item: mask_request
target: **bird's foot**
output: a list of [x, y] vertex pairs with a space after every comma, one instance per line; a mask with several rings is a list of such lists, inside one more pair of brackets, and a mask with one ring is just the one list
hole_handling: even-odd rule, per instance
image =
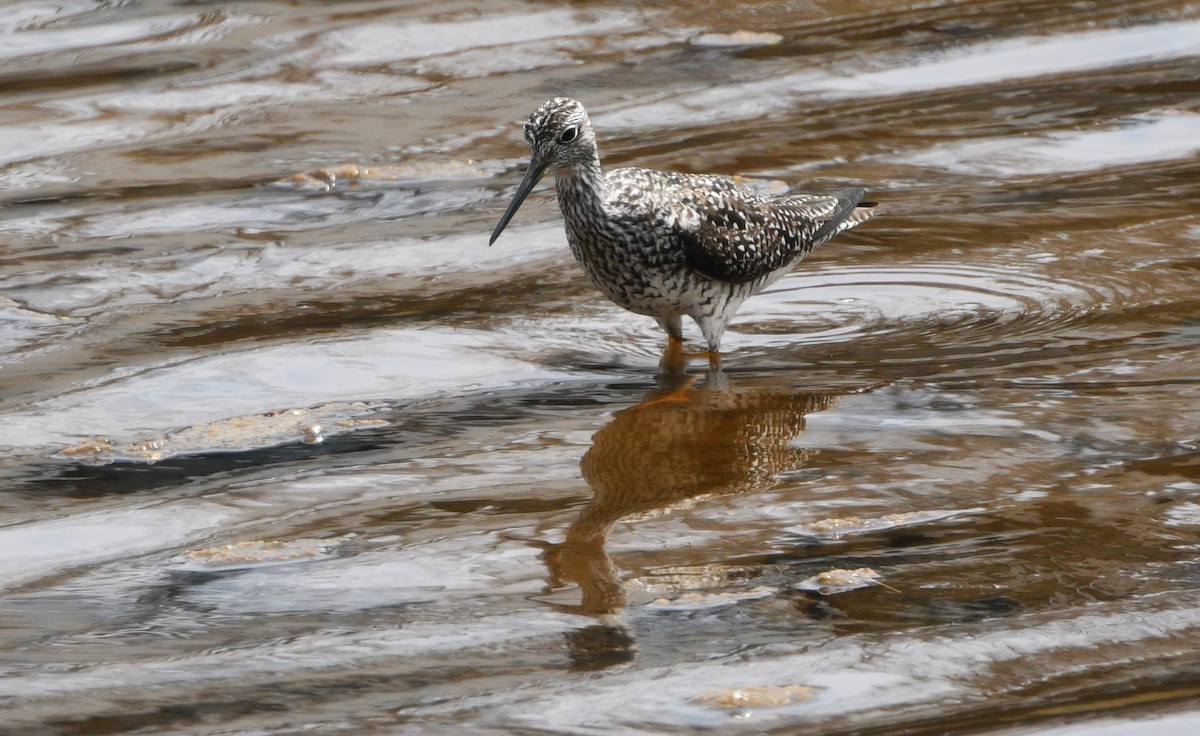
[[707, 358], [710, 370], [716, 370], [720, 368], [720, 364], [722, 353], [711, 350], [704, 350], [706, 351], [688, 352], [683, 353], [683, 358]]
[[646, 400], [631, 408], [639, 410], [658, 405], [674, 403], [675, 404], [686, 404], [691, 403], [691, 386], [697, 380], [699, 376], [679, 376], [679, 379], [670, 390], [663, 394]]
[[687, 360], [694, 358], [706, 358], [709, 363], [709, 369], [719, 369], [722, 353], [714, 350], [688, 351], [684, 349], [684, 340], [680, 337], [668, 336], [668, 343], [663, 355], [660, 365], [665, 372], [684, 372]]
[[684, 340], [680, 337], [669, 336], [667, 346], [663, 353], [660, 363], [660, 367], [665, 374], [681, 374], [685, 373], [686, 365], [686, 355], [684, 349]]
[[671, 336], [660, 363], [661, 373], [656, 379], [658, 387], [646, 401], [633, 408], [641, 408], [666, 403], [687, 403], [691, 400], [689, 396], [692, 384], [698, 379], [686, 373], [686, 359], [682, 339]]

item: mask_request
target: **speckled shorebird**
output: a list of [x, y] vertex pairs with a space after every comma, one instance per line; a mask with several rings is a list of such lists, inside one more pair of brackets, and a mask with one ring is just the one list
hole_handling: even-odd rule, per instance
[[524, 126], [524, 136], [532, 151], [529, 168], [488, 242], [493, 244], [535, 185], [550, 169], [556, 173], [556, 188], [571, 250], [592, 283], [620, 307], [655, 318], [672, 341], [682, 341], [682, 316], [690, 316], [700, 327], [711, 355], [716, 355], [729, 320], [746, 299], [782, 277], [806, 255], [839, 233], [871, 218], [873, 203], [862, 203], [863, 189], [852, 189], [825, 195], [793, 193], [775, 196], [756, 193], [727, 177], [625, 168], [602, 172], [595, 136], [583, 104], [573, 99], [553, 98], [533, 112]]

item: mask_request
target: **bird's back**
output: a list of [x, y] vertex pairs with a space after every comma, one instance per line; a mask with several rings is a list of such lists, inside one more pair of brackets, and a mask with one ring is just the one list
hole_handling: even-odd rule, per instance
[[793, 267], [801, 258], [839, 233], [871, 218], [871, 205], [860, 206], [864, 191], [857, 189], [828, 194], [763, 195], [726, 176], [676, 173], [637, 168], [622, 168], [606, 173], [605, 206], [611, 217], [625, 228], [638, 228], [665, 241], [661, 246], [677, 251], [684, 264], [710, 279], [736, 284], [764, 281]]

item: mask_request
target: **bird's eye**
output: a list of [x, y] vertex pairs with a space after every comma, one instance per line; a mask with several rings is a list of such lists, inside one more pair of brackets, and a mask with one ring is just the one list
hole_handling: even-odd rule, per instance
[[566, 129], [560, 134], [558, 140], [562, 143], [568, 143], [574, 140], [577, 136], [578, 132], [578, 128], [573, 126]]

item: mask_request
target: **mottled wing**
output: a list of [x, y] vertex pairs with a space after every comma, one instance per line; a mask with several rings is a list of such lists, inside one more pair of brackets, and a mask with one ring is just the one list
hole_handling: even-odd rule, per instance
[[696, 218], [681, 219], [675, 229], [688, 266], [709, 277], [731, 283], [747, 283], [764, 277], [777, 270], [788, 266], [831, 238], [854, 211], [864, 192], [852, 190], [831, 195], [792, 195], [774, 198], [743, 196], [736, 190], [726, 190], [690, 203], [695, 209]]

